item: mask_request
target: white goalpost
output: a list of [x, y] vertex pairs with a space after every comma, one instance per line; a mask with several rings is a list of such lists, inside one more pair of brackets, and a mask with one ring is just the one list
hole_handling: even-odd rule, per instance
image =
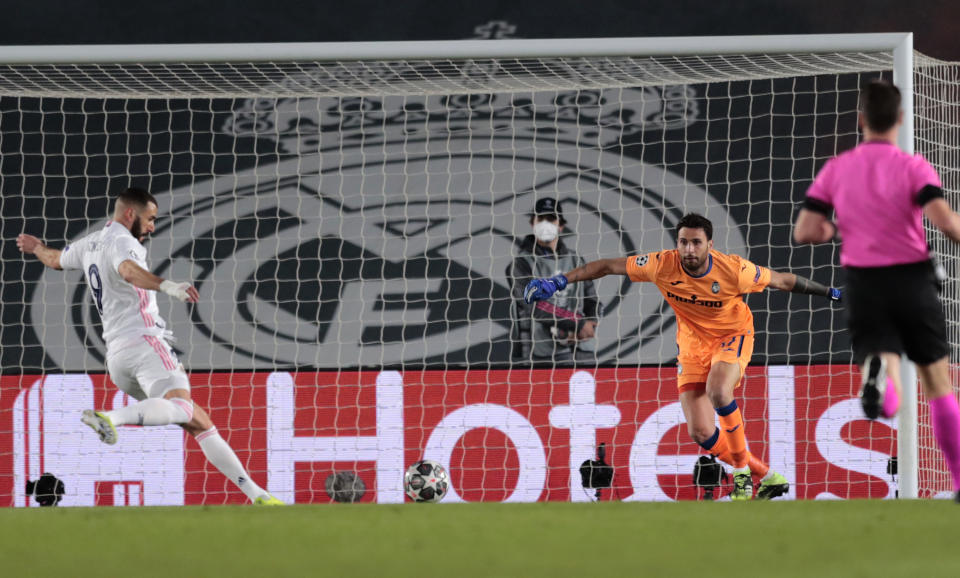
[[[843, 284], [836, 245], [797, 248], [789, 239], [795, 211], [823, 162], [857, 143], [858, 87], [878, 75], [895, 81], [904, 97], [900, 148], [923, 154], [940, 172], [950, 204], [958, 204], [958, 66], [914, 53], [911, 33], [778, 36], [280, 44], [0, 47], [0, 202], [5, 239], [28, 231], [57, 248], [103, 226], [111, 197], [130, 184], [147, 188], [161, 201], [158, 229], [146, 246], [157, 274], [195, 282], [202, 298], [196, 307], [159, 300], [195, 392], [257, 482], [286, 502], [324, 502], [329, 477], [346, 470], [364, 483], [366, 501], [402, 502], [402, 471], [422, 457], [449, 467], [453, 500], [588, 500], [577, 469], [604, 442], [615, 479], [602, 499], [690, 499], [702, 495], [689, 477], [699, 449], [687, 436], [676, 398], [675, 322], [656, 289], [611, 278], [598, 281], [591, 313], [571, 312], [599, 320], [588, 358], [573, 365], [531, 358], [525, 315], [517, 309], [512, 264], [532, 232], [529, 216], [539, 198], [554, 198], [563, 206], [563, 246], [588, 261], [673, 247], [673, 226], [686, 211], [702, 212], [714, 222], [716, 249], [829, 284]], [[31, 506], [21, 487], [48, 471], [66, 480], [65, 505], [223, 503], [241, 501], [236, 491], [206, 469], [195, 445], [174, 429], [122, 428], [120, 444], [106, 451], [83, 433], [79, 410], [130, 403], [108, 383], [99, 319], [79, 276], [46, 270], [7, 246], [3, 255], [0, 505]], [[933, 497], [951, 489], [909, 362], [904, 364], [905, 399], [898, 420], [863, 421], [843, 309], [805, 296], [765, 292], [746, 299], [756, 317], [757, 342], [752, 365], [740, 390], [750, 449], [789, 478], [792, 498]], [[949, 282], [945, 294], [951, 345], [960, 344], [960, 292]], [[934, 232], [930, 240], [950, 274], [960, 271], [960, 252]], [[896, 481], [886, 472], [891, 455], [898, 457]]]

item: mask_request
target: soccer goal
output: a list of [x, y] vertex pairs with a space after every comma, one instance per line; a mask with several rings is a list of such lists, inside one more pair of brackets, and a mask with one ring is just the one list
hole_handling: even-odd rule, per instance
[[[516, 304], [512, 263], [533, 232], [530, 215], [539, 199], [558, 200], [566, 223], [559, 237], [565, 249], [588, 261], [674, 247], [674, 225], [685, 212], [698, 211], [713, 220], [715, 248], [828, 284], [844, 285], [836, 246], [798, 247], [791, 242], [791, 222], [810, 182], [826, 159], [857, 144], [857, 88], [878, 75], [895, 81], [905, 97], [901, 148], [922, 153], [939, 169], [950, 203], [958, 207], [958, 68], [913, 52], [911, 34], [310, 44], [0, 47], [0, 181], [4, 239], [28, 231], [58, 248], [103, 225], [112, 195], [131, 184], [147, 188], [160, 200], [159, 227], [146, 246], [156, 274], [194, 282], [202, 298], [196, 307], [159, 299], [177, 351], [191, 375], [194, 399], [206, 408], [258, 483], [286, 502], [330, 502], [325, 487], [345, 470], [364, 483], [359, 501], [402, 502], [404, 469], [423, 457], [442, 463], [451, 474], [451, 500], [693, 499], [702, 495], [691, 476], [699, 448], [688, 439], [676, 394], [675, 321], [655, 288], [612, 277], [599, 280], [591, 312], [576, 311], [587, 298], [572, 296], [572, 316], [597, 316], [598, 327], [575, 365], [531, 357], [532, 322]], [[130, 403], [108, 380], [99, 317], [80, 276], [45, 270], [6, 242], [3, 255], [0, 505], [35, 505], [22, 488], [48, 471], [65, 481], [67, 505], [229, 503], [243, 500], [176, 428], [122, 428], [117, 446], [101, 447], [77, 419], [82, 409]], [[753, 360], [739, 394], [751, 450], [792, 482], [791, 498], [934, 496], [951, 488], [914, 383], [899, 420], [863, 421], [842, 306], [804, 296], [767, 292], [748, 297], [758, 331]], [[603, 443], [614, 474], [609, 488], [584, 488], [578, 469]], [[959, 344], [960, 298], [955, 282], [946, 288], [951, 343]], [[960, 254], [936, 233], [931, 238], [953, 278]], [[568, 332], [547, 331], [547, 340], [569, 342]]]

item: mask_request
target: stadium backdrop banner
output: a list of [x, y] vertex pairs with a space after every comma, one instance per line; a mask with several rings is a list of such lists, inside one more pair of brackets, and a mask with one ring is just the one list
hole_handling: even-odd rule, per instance
[[[837, 113], [813, 96], [813, 79], [777, 81], [758, 93], [750, 83], [530, 94], [344, 99], [282, 99], [267, 106], [255, 99], [195, 102], [188, 107], [164, 101], [0, 100], [4, 137], [0, 142], [4, 238], [29, 231], [57, 247], [104, 226], [111, 195], [131, 183], [149, 187], [161, 203], [158, 229], [147, 243], [149, 262], [159, 275], [195, 282], [202, 300], [195, 309], [160, 298], [161, 312], [178, 341], [174, 345], [187, 368], [194, 371], [267, 371], [293, 369], [490, 367], [510, 363], [511, 295], [505, 272], [522, 237], [532, 232], [526, 216], [538, 196], [560, 197], [572, 231], [564, 241], [588, 260], [657, 250], [674, 245], [673, 225], [685, 211], [700, 211], [714, 219], [716, 248], [829, 284], [844, 285], [833, 248], [794, 247], [789, 239], [793, 215], [820, 160], [855, 143], [855, 134], [835, 135]], [[103, 372], [105, 352], [98, 315], [78, 272], [45, 271], [35, 259], [23, 259], [13, 243], [3, 243], [2, 373]], [[841, 310], [819, 300], [772, 291], [748, 297], [758, 328], [754, 364], [848, 363], [849, 343]], [[676, 355], [673, 316], [653, 287], [611, 278], [597, 283], [604, 310], [597, 337], [603, 365], [669, 364]]]
[[[663, 500], [698, 498], [691, 476], [699, 448], [688, 441], [671, 369], [622, 368], [588, 371], [569, 369], [547, 370], [193, 373], [194, 398], [205, 407], [255, 479], [284, 501], [302, 503], [329, 502], [323, 483], [333, 471], [356, 471], [368, 489], [362, 501], [386, 503], [403, 501], [402, 476], [405, 466], [424, 456], [450, 465], [454, 492], [445, 501], [588, 501], [576, 468], [595, 455], [595, 443], [605, 442], [616, 476], [602, 499]], [[22, 491], [26, 481], [48, 471], [63, 479], [67, 490], [62, 505], [155, 505], [243, 503], [245, 497], [207, 464], [197, 444], [175, 426], [156, 428], [122, 427], [117, 446], [105, 446], [76, 418], [85, 407], [117, 407], [131, 400], [110, 385], [103, 374], [62, 374], [45, 376], [2, 376], [0, 389], [0, 505], [22, 507], [30, 503]], [[752, 366], [738, 395], [746, 417], [749, 447], [793, 482], [789, 499], [892, 498], [896, 488], [886, 470], [888, 456], [895, 454], [894, 422], [863, 420], [850, 366]], [[922, 473], [934, 464], [920, 464]]]

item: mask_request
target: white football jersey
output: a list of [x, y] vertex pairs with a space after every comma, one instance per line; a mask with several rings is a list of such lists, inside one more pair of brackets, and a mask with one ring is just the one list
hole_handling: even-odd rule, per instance
[[147, 270], [146, 249], [124, 226], [111, 221], [101, 230], [90, 234], [70, 244], [61, 252], [60, 263], [63, 269], [82, 269], [93, 300], [100, 314], [104, 330], [103, 337], [109, 349], [111, 342], [141, 335], [163, 335], [166, 325], [159, 313], [155, 291], [141, 289], [124, 280], [117, 270], [121, 263], [130, 259]]

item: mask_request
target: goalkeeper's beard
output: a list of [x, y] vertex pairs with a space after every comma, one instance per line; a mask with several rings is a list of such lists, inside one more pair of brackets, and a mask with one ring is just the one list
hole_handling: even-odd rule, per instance
[[686, 256], [682, 257], [681, 262], [683, 269], [689, 274], [697, 274], [698, 272], [703, 266], [706, 261], [706, 254], [702, 259], [695, 256]]

